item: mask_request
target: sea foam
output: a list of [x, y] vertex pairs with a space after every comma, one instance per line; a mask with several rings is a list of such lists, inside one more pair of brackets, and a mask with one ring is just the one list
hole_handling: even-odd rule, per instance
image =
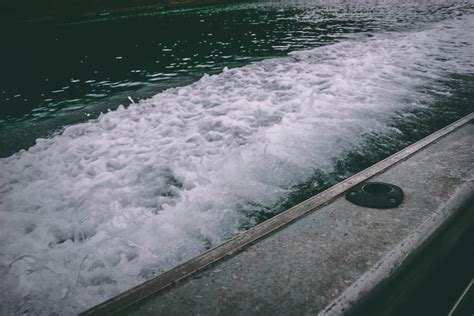
[[465, 16], [460, 19], [436, 24], [429, 29], [415, 32], [379, 34], [369, 38], [362, 35], [331, 45], [305, 51], [294, 52], [286, 57], [261, 61], [241, 68], [225, 69], [219, 75], [205, 76], [192, 85], [167, 90], [147, 100], [103, 114], [96, 120], [68, 127], [61, 134], [49, 139], [39, 139], [34, 147], [0, 160], [0, 283], [2, 313], [77, 313], [179, 264], [240, 232], [249, 220], [250, 213], [274, 206], [290, 192], [293, 186], [310, 177], [315, 170], [331, 170], [334, 158], [364, 143], [364, 135], [391, 133], [390, 121], [395, 116], [432, 103], [432, 96], [422, 91], [427, 86], [442, 90], [438, 83], [453, 73], [473, 73], [473, 16]]

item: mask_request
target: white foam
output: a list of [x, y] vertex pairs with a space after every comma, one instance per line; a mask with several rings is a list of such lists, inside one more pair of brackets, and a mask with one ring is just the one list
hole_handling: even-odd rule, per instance
[[40, 139], [35, 146], [0, 161], [0, 290], [2, 311], [73, 314], [102, 301], [188, 259], [236, 234], [248, 219], [248, 214], [274, 205], [289, 192], [292, 186], [310, 176], [315, 169], [331, 170], [331, 160], [363, 143], [365, 133], [390, 133], [389, 122], [398, 113], [429, 104], [431, 96], [421, 91], [423, 86], [432, 86], [449, 73], [473, 72], [473, 15], [459, 20], [441, 23], [426, 31], [386, 34], [363, 40], [348, 40], [337, 44], [291, 54], [285, 58], [267, 60], [236, 69], [225, 69], [220, 75], [206, 76], [192, 85], [168, 90], [138, 104], [102, 115], [98, 120], [69, 127], [61, 134], [49, 139]]

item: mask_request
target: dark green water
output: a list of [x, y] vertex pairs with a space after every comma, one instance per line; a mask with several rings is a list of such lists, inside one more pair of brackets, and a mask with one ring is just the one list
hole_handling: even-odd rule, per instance
[[422, 6], [401, 1], [363, 2], [338, 2], [328, 5], [323, 1], [301, 2], [286, 1], [258, 2], [253, 3], [219, 6], [201, 9], [174, 10], [131, 15], [99, 17], [82, 21], [22, 24], [3, 28], [0, 32], [1, 39], [0, 64], [0, 156], [7, 156], [21, 149], [29, 148], [37, 138], [50, 136], [65, 126], [95, 118], [101, 113], [130, 103], [129, 96], [136, 100], [147, 98], [170, 87], [186, 85], [198, 80], [202, 75], [218, 73], [225, 67], [238, 67], [260, 59], [283, 56], [292, 51], [327, 45], [342, 40], [349, 34], [363, 32], [367, 34], [420, 28], [429, 23], [457, 16], [470, 10], [472, 6], [469, 2], [453, 2], [432, 1]]

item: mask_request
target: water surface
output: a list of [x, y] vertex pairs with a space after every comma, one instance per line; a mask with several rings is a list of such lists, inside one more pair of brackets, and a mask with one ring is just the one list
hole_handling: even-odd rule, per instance
[[9, 33], [2, 50], [2, 102], [0, 180], [0, 284], [2, 313], [74, 314], [157, 275], [214, 246], [343, 179], [472, 111], [474, 55], [472, 30], [474, 26], [472, 2], [341, 1], [330, 4], [314, 2], [265, 2], [101, 18], [57, 24], [29, 24]]

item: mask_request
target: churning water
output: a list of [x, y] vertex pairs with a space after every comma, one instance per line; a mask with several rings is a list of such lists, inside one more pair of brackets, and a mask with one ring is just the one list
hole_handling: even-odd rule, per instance
[[[471, 1], [384, 1], [290, 2], [268, 2], [107, 18], [70, 24], [43, 25], [44, 37], [11, 38], [3, 53], [6, 72], [2, 73], [2, 106], [0, 180], [0, 313], [74, 314], [157, 275], [343, 179], [473, 110], [474, 54], [474, 9]], [[40, 53], [22, 52], [28, 48], [38, 49]], [[128, 96], [141, 101], [129, 105]], [[33, 53], [33, 61], [20, 59]]]

